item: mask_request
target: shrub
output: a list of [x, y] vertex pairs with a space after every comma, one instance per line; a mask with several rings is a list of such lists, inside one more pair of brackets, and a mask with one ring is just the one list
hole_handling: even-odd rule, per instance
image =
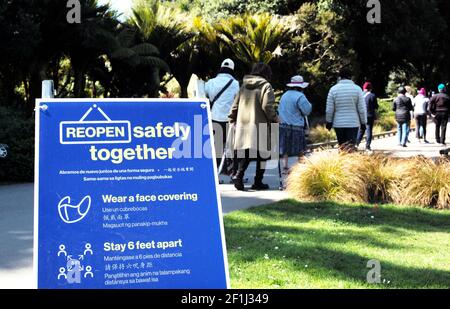
[[398, 178], [397, 166], [398, 166], [396, 161], [382, 154], [377, 154], [370, 156], [364, 156], [356, 157], [359, 167], [358, 171], [365, 180], [365, 184], [368, 195], [368, 202], [384, 203], [393, 201], [390, 195], [391, 190], [395, 186], [395, 182]]
[[440, 209], [450, 209], [450, 162], [442, 160], [436, 161], [422, 157], [417, 157], [407, 160], [403, 160], [398, 169], [399, 177], [395, 185], [391, 190], [391, 195], [395, 203], [403, 205], [415, 205], [425, 207], [432, 207]]
[[441, 160], [436, 162], [432, 160], [421, 157], [397, 159], [379, 154], [374, 155], [346, 154], [337, 155], [328, 153], [320, 153], [307, 160], [305, 164], [297, 164], [293, 169], [287, 180], [287, 190], [292, 197], [302, 200], [348, 202], [395, 203], [401, 205], [432, 207], [439, 209], [450, 209], [450, 161]]
[[322, 125], [319, 125], [311, 129], [309, 138], [313, 144], [320, 143], [330, 142], [336, 140], [336, 135], [334, 130], [329, 131], [326, 127]]
[[34, 121], [31, 119], [27, 119], [23, 114], [12, 108], [0, 107], [0, 143], [9, 145], [9, 153], [6, 159], [0, 159], [0, 182], [28, 182], [33, 181], [34, 169]]
[[379, 107], [377, 111], [377, 114], [379, 118], [383, 118], [387, 116], [394, 116], [395, 114], [393, 110], [392, 109], [392, 104], [394, 100], [393, 98], [388, 98], [384, 99], [378, 99], [378, 103]]
[[391, 131], [396, 130], [397, 126], [397, 123], [395, 119], [395, 116], [385, 116], [376, 120], [375, 124], [381, 127], [383, 132]]
[[306, 164], [297, 164], [292, 170], [287, 180], [287, 191], [295, 198], [303, 200], [324, 201], [328, 200], [345, 202], [363, 202], [367, 200], [367, 192], [364, 185], [364, 180], [359, 176], [360, 174], [355, 172], [358, 165], [354, 164], [353, 155], [331, 155], [327, 152], [323, 152], [308, 159]]

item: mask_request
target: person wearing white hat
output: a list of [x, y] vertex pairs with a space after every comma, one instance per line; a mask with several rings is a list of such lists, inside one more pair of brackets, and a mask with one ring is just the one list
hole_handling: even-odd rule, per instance
[[221, 162], [221, 158], [226, 141], [228, 117], [235, 98], [240, 88], [239, 83], [234, 76], [234, 71], [235, 65], [232, 59], [225, 59], [222, 63], [218, 75], [214, 78], [209, 80], [205, 85], [205, 92], [207, 97], [210, 101], [214, 133], [214, 137], [217, 160], [217, 164], [219, 168]]
[[304, 81], [302, 76], [297, 75], [297, 76], [292, 77], [290, 83], [287, 84], [288, 89], [281, 98], [278, 110], [280, 121], [280, 155], [283, 159], [283, 166], [285, 174], [288, 170], [288, 156], [298, 156], [300, 162], [303, 160], [306, 148], [305, 128], [307, 124], [306, 117], [312, 112], [312, 106], [303, 92], [303, 90], [309, 86], [309, 83]]

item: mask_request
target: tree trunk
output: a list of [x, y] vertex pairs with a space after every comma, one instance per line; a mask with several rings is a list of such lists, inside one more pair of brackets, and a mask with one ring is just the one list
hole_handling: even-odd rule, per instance
[[29, 95], [27, 98], [26, 111], [28, 116], [30, 116], [33, 114], [35, 106], [35, 100], [42, 97], [42, 80], [41, 76], [42, 75], [37, 72], [33, 72], [30, 76], [29, 85]]
[[183, 85], [180, 83], [181, 92], [180, 95], [181, 98], [188, 98], [188, 91], [187, 87], [188, 87], [187, 85]]
[[74, 67], [74, 96], [77, 98], [82, 98], [86, 97], [85, 90], [86, 85], [86, 81], [84, 73], [84, 70]]

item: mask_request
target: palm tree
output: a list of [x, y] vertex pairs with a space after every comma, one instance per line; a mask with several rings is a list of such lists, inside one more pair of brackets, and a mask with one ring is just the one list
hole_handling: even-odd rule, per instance
[[224, 19], [215, 24], [214, 27], [218, 34], [218, 39], [224, 43], [232, 52], [235, 58], [239, 60], [249, 68], [255, 63], [259, 62], [270, 63], [282, 46], [287, 38], [289, 37], [290, 31], [286, 28], [274, 17], [267, 13], [251, 15], [246, 14]]
[[188, 27], [189, 17], [183, 14], [179, 10], [166, 6], [161, 5], [159, 0], [142, 0], [135, 3], [132, 16], [129, 22], [137, 29], [141, 42], [149, 43], [157, 47], [160, 53], [160, 57], [168, 64], [171, 70], [172, 77], [176, 78], [181, 87], [181, 97], [187, 97], [187, 87], [191, 76], [196, 67], [196, 49], [195, 42], [196, 32]]
[[111, 52], [118, 47], [114, 33], [118, 24], [117, 17], [110, 9], [109, 5], [98, 5], [97, 0], [85, 0], [81, 2], [81, 10], [82, 22], [78, 24], [66, 24], [63, 29], [64, 39], [63, 43], [65, 51], [70, 59], [74, 76], [74, 93], [75, 97], [85, 97], [85, 92], [87, 77], [86, 75], [89, 68], [100, 59], [104, 55]]
[[109, 55], [111, 62], [113, 76], [111, 82], [115, 88], [114, 92], [118, 95], [123, 96], [143, 96], [154, 97], [158, 96], [158, 91], [160, 83], [160, 72], [169, 72], [170, 70], [166, 62], [159, 57], [159, 49], [150, 43], [140, 42], [138, 35], [134, 29], [129, 26], [125, 25], [117, 36], [118, 48]]

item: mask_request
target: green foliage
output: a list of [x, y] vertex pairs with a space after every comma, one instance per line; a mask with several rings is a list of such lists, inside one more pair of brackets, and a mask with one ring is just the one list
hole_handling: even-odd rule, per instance
[[310, 101], [314, 103], [314, 113], [323, 114], [325, 110], [325, 103], [327, 94], [329, 89], [337, 80], [337, 73], [341, 67], [350, 64], [356, 67], [354, 51], [349, 47], [348, 40], [345, 34], [346, 28], [345, 22], [339, 14], [326, 7], [322, 7], [315, 3], [308, 2], [303, 4], [294, 16], [284, 18], [284, 22], [293, 32], [292, 38], [283, 52], [283, 57], [280, 61], [277, 71], [278, 72], [277, 79], [287, 81], [289, 77], [298, 74], [304, 76], [311, 84], [306, 93]]
[[219, 21], [214, 27], [218, 34], [218, 39], [222, 41], [232, 52], [235, 58], [242, 62], [249, 70], [253, 64], [260, 62], [269, 63], [275, 58], [275, 52], [285, 44], [289, 34], [289, 30], [282, 25], [277, 19], [266, 13], [255, 15], [241, 15]]
[[262, 13], [266, 13], [283, 15], [287, 15], [297, 11], [300, 6], [307, 1], [291, 0], [249, 0], [245, 1], [233, 0], [175, 0], [170, 3], [184, 11], [203, 16], [208, 22], [213, 22], [236, 15], [239, 15], [247, 13], [251, 14]]
[[[160, 53], [160, 57], [167, 63], [171, 70], [164, 70], [171, 73], [177, 80], [180, 84], [182, 89], [182, 96], [185, 97], [188, 84], [191, 76], [198, 67], [198, 51], [197, 44], [199, 40], [198, 30], [189, 24], [191, 19], [176, 8], [162, 4], [157, 0], [142, 0], [136, 2], [133, 8], [133, 13], [129, 23], [135, 27], [139, 40], [153, 45], [157, 47]], [[162, 73], [158, 75], [162, 78]]]
[[378, 99], [378, 103], [379, 107], [377, 112], [377, 116], [376, 125], [381, 128], [383, 132], [392, 131], [396, 129], [397, 125], [397, 123], [395, 119], [395, 113], [392, 109], [392, 103], [394, 99]]
[[7, 159], [0, 159], [0, 182], [32, 182], [34, 173], [34, 121], [16, 110], [17, 109], [2, 107], [0, 105], [0, 143], [5, 144], [9, 146]]

